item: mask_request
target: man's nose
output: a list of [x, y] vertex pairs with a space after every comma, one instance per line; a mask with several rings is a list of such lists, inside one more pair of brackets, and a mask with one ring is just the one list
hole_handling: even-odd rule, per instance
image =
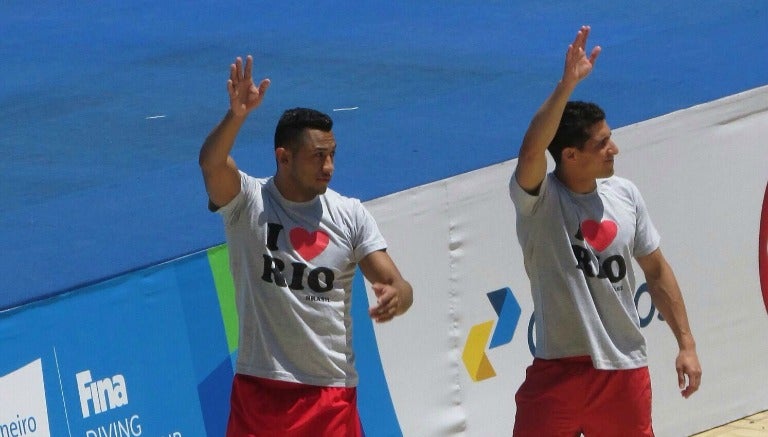
[[329, 174], [333, 172], [334, 168], [333, 156], [328, 155], [324, 161], [323, 166], [323, 171]]
[[615, 142], [611, 141], [610, 149], [608, 150], [613, 154], [611, 155], [615, 155], [619, 154], [619, 149]]

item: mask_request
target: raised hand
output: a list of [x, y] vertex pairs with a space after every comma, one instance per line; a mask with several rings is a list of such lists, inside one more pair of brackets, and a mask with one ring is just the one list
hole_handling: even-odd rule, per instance
[[257, 87], [252, 78], [253, 59], [251, 55], [247, 55], [244, 67], [241, 57], [237, 57], [234, 63], [230, 65], [230, 77], [227, 83], [227, 87], [230, 99], [230, 109], [234, 115], [240, 116], [244, 116], [260, 105], [265, 94], [270, 84], [270, 79], [263, 79]]
[[572, 44], [569, 45], [567, 50], [563, 77], [563, 81], [570, 81], [576, 84], [589, 75], [601, 50], [601, 46], [594, 46], [588, 58], [586, 52], [586, 44], [590, 30], [590, 26], [582, 26], [575, 38]]

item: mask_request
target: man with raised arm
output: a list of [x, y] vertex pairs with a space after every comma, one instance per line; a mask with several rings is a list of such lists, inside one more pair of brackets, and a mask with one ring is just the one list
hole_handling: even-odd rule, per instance
[[371, 284], [378, 301], [368, 312], [376, 322], [386, 322], [406, 312], [413, 302], [412, 290], [386, 251], [387, 245], [372, 216], [357, 199], [347, 198], [328, 188], [334, 169], [336, 146], [330, 117], [313, 109], [297, 108], [285, 111], [276, 126], [274, 152], [277, 168], [274, 177], [255, 178], [239, 170], [230, 154], [238, 133], [249, 114], [260, 105], [271, 82], [266, 78], [256, 85], [252, 78], [253, 57], [248, 56], [244, 64], [240, 57], [231, 66], [227, 87], [231, 105], [222, 122], [209, 134], [200, 151], [199, 161], [209, 199], [209, 207], [223, 218], [235, 288], [239, 325], [239, 345], [227, 433], [228, 437], [292, 436], [362, 436], [356, 401], [358, 377], [354, 365], [350, 312], [352, 282], [357, 264]]
[[[587, 53], [586, 46], [590, 28], [584, 25], [567, 51], [562, 79], [534, 116], [524, 137], [515, 171], [510, 181], [510, 194], [516, 209], [518, 237], [530, 281], [535, 313], [536, 339], [535, 357], [515, 397], [517, 409], [513, 436], [652, 436], [651, 387], [645, 343], [633, 297], [635, 286], [631, 259], [635, 259], [644, 273], [652, 299], [676, 337], [679, 349], [675, 364], [682, 395], [687, 398], [698, 389], [702, 374], [682, 295], [674, 274], [659, 248], [660, 237], [651, 220], [640, 192], [629, 180], [614, 176], [614, 157], [619, 153], [602, 110], [595, 103], [568, 101], [578, 83], [590, 74], [601, 50], [598, 46]], [[547, 174], [546, 150], [554, 158], [555, 170]]]

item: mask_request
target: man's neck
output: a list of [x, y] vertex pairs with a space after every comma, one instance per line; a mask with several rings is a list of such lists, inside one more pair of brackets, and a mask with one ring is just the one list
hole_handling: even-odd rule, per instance
[[571, 174], [562, 167], [555, 168], [555, 175], [562, 184], [572, 192], [580, 194], [587, 194], [592, 192], [597, 188], [596, 179], [592, 178], [580, 178], [575, 175]]
[[313, 200], [316, 196], [308, 197], [295, 188], [291, 181], [286, 177], [282, 176], [279, 172], [273, 178], [275, 186], [282, 197], [290, 202], [303, 203]]

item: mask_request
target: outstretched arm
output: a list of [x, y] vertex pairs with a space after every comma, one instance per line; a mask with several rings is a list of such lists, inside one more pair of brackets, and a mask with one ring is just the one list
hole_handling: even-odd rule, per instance
[[515, 174], [517, 181], [521, 188], [530, 193], [537, 192], [546, 174], [546, 150], [555, 135], [568, 99], [579, 82], [589, 75], [601, 50], [599, 46], [593, 48], [590, 55], [586, 55], [586, 43], [590, 30], [590, 26], [582, 26], [566, 53], [565, 63], [563, 75], [552, 93], [545, 101], [534, 116], [524, 137], [520, 150]]
[[681, 393], [686, 399], [700, 387], [702, 371], [696, 351], [695, 341], [690, 329], [684, 301], [678, 284], [672, 269], [659, 248], [650, 254], [636, 259], [644, 272], [653, 303], [658, 309], [671, 329], [678, 343], [679, 351], [675, 364]]
[[252, 70], [253, 60], [250, 55], [246, 57], [245, 67], [240, 56], [230, 67], [230, 77], [227, 84], [230, 101], [230, 108], [223, 119], [208, 136], [201, 148], [199, 156], [199, 164], [201, 168], [209, 198], [214, 205], [222, 206], [230, 202], [240, 192], [240, 179], [236, 165], [230, 154], [236, 137], [248, 114], [254, 109], [259, 106], [270, 83], [269, 79], [263, 79], [257, 88], [252, 78]]
[[367, 255], [359, 264], [362, 272], [372, 285], [372, 289], [377, 297], [377, 304], [368, 309], [370, 317], [379, 323], [388, 321], [395, 317], [403, 314], [409, 309], [413, 302], [413, 291], [411, 286], [401, 275], [388, 253], [383, 250], [378, 250]]

